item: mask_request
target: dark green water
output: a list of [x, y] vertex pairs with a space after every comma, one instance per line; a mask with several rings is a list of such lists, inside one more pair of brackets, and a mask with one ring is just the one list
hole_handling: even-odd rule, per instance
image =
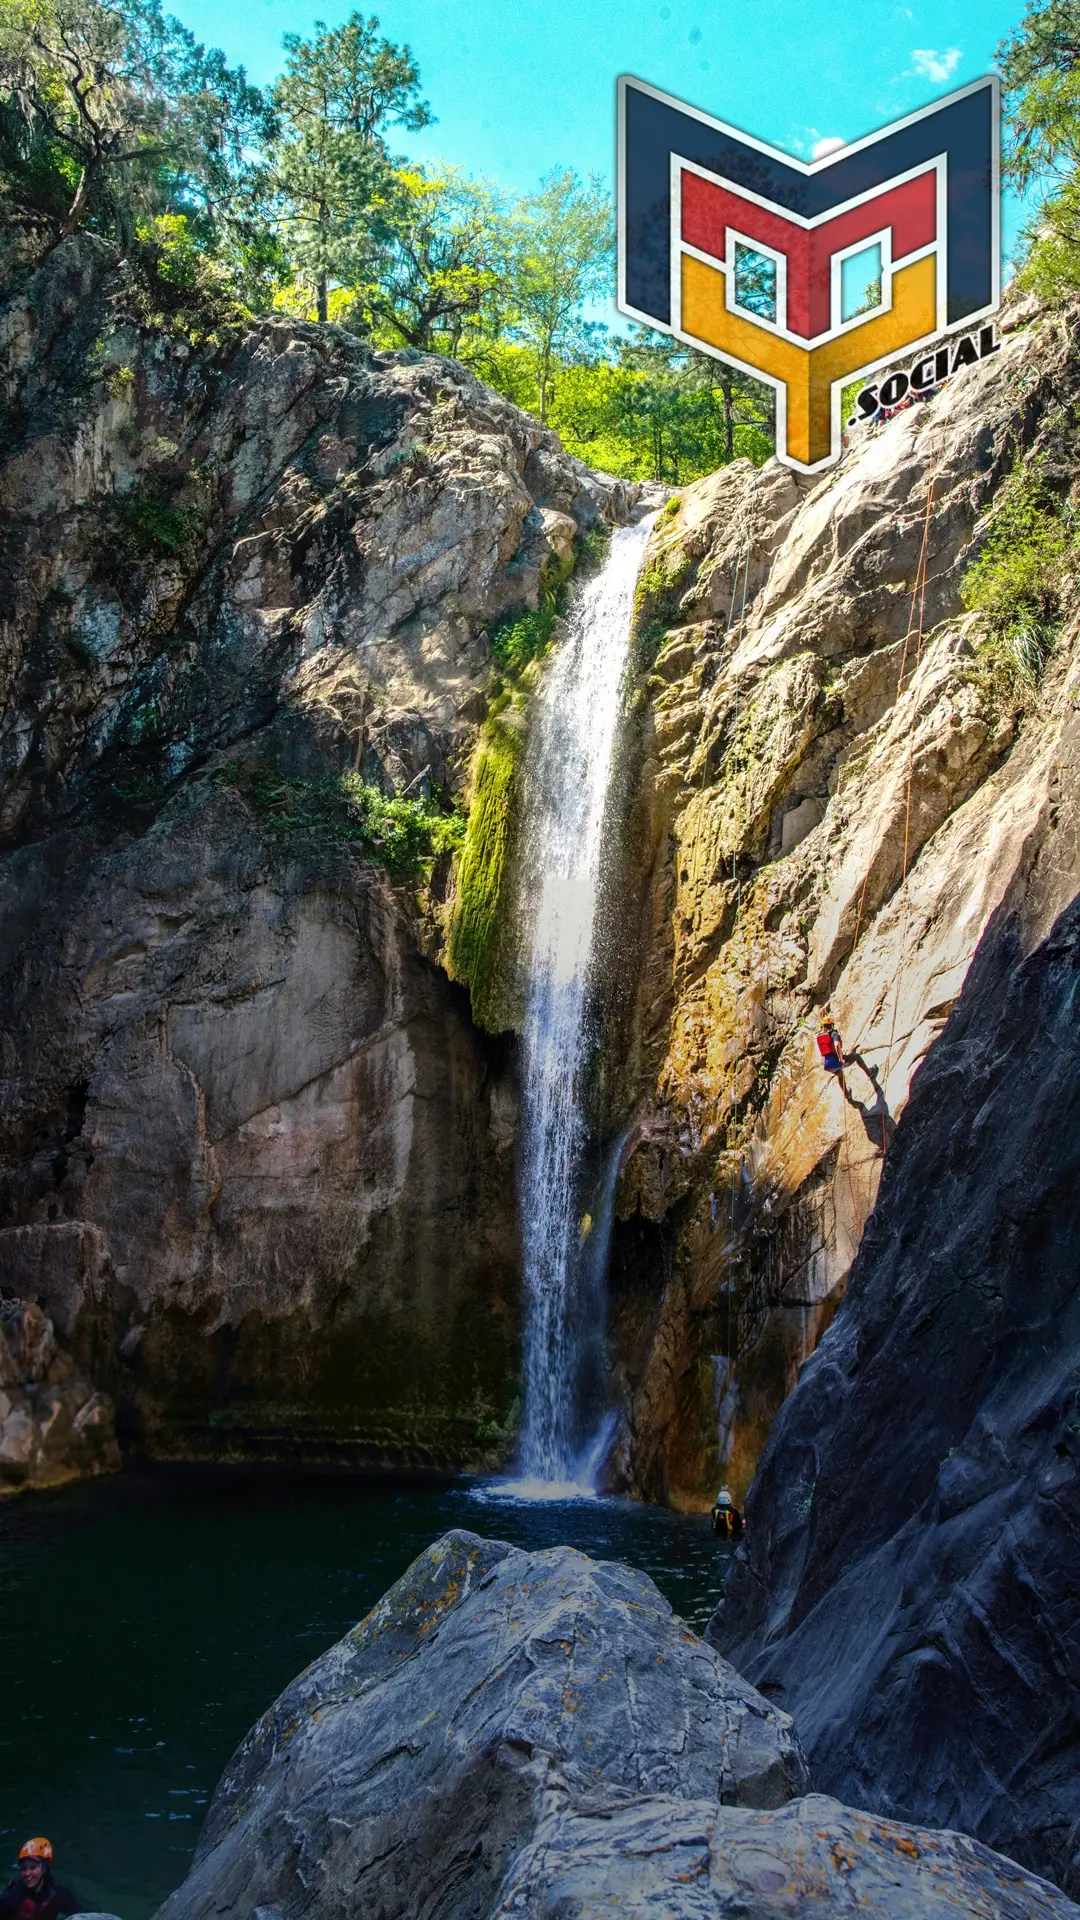
[[360, 1619], [420, 1551], [447, 1528], [461, 1526], [535, 1549], [563, 1542], [646, 1570], [682, 1617], [701, 1628], [718, 1597], [727, 1558], [705, 1522], [610, 1499], [543, 1504], [491, 1498], [483, 1486], [131, 1469], [115, 1479], [8, 1503], [0, 1511], [0, 1598], [4, 1685], [0, 1733], [0, 1842], [11, 1858], [27, 1834], [46, 1833], [56, 1847], [58, 1876], [72, 1884], [84, 1906], [143, 1920], [184, 1876], [210, 1793], [242, 1734], [294, 1675]]

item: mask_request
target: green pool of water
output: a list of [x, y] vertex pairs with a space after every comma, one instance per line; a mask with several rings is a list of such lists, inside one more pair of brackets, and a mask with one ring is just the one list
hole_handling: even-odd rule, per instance
[[5, 1684], [0, 1727], [0, 1842], [12, 1860], [23, 1837], [43, 1832], [54, 1841], [58, 1876], [72, 1885], [84, 1906], [144, 1920], [185, 1874], [210, 1793], [240, 1737], [290, 1679], [358, 1620], [430, 1541], [451, 1527], [464, 1527], [534, 1549], [566, 1542], [599, 1557], [621, 1559], [649, 1573], [676, 1610], [700, 1629], [719, 1596], [728, 1550], [716, 1543], [706, 1522], [611, 1499], [544, 1504], [503, 1499], [482, 1483], [445, 1484], [167, 1470], [130, 1470], [115, 1479], [6, 1503], [0, 1510], [0, 1613]]

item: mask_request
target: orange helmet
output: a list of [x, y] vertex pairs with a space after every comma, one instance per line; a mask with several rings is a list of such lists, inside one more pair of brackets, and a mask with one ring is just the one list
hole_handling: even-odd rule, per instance
[[48, 1839], [40, 1836], [29, 1839], [20, 1849], [18, 1857], [19, 1861], [33, 1860], [50, 1863], [53, 1857], [53, 1851], [51, 1843]]

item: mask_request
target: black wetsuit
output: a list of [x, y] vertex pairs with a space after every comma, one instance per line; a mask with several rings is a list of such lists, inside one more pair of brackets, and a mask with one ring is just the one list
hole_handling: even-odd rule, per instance
[[712, 1528], [715, 1533], [731, 1538], [740, 1537], [744, 1530], [744, 1520], [738, 1509], [733, 1506], [722, 1507], [717, 1503], [712, 1512]]
[[49, 1872], [34, 1891], [24, 1886], [20, 1878], [13, 1879], [0, 1895], [0, 1920], [60, 1920], [60, 1916], [81, 1912], [81, 1903], [70, 1889], [57, 1883]]

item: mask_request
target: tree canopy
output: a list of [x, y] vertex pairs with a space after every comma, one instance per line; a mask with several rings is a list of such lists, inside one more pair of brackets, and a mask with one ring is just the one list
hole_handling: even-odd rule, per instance
[[224, 301], [233, 315], [277, 309], [359, 330], [380, 347], [449, 353], [558, 432], [571, 452], [625, 476], [684, 482], [739, 454], [761, 461], [772, 449], [771, 393], [757, 383], [646, 329], [612, 334], [603, 315], [614, 281], [614, 223], [610, 193], [603, 182], [554, 165], [531, 194], [518, 198], [455, 167], [411, 160], [396, 146], [433, 122], [413, 50], [383, 36], [377, 16], [353, 12], [337, 27], [315, 20], [309, 34], [284, 36], [282, 71], [264, 90], [164, 11], [161, 0], [0, 0], [0, 190], [9, 209], [56, 244], [83, 228], [109, 241], [154, 283], [156, 312], [187, 298]]
[[1022, 286], [1032, 288], [1047, 302], [1074, 298], [1080, 286], [1080, 56], [1080, 0], [1030, 0], [1022, 22], [1002, 44], [998, 53], [1008, 117], [1007, 174], [1020, 188], [1036, 192], [1039, 208], [1026, 229], [1019, 277]]

